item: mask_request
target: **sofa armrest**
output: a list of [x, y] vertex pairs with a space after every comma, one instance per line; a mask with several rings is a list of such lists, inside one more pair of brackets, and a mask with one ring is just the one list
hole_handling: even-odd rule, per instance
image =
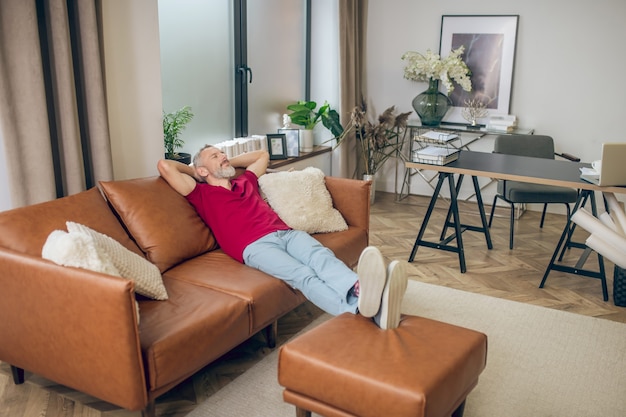
[[330, 193], [332, 198], [334, 207], [342, 214], [349, 226], [355, 226], [365, 229], [369, 234], [370, 208], [370, 194], [371, 182], [359, 180], [327, 176], [325, 178], [326, 186]]
[[101, 399], [131, 410], [143, 409], [148, 403], [135, 307], [134, 284], [130, 281], [120, 278], [81, 269], [60, 266], [40, 258], [0, 248], [0, 356], [0, 360]]

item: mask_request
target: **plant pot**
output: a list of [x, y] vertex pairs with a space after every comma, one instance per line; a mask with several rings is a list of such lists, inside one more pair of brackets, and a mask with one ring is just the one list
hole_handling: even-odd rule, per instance
[[185, 164], [188, 165], [191, 163], [191, 154], [187, 153], [179, 152], [178, 153], [170, 154], [166, 153], [165, 156], [166, 159], [174, 160]]
[[311, 152], [313, 149], [314, 140], [313, 133], [313, 129], [301, 129], [299, 133], [299, 137], [300, 151], [305, 152]]
[[363, 180], [365, 181], [369, 181], [373, 184], [371, 184], [370, 193], [370, 205], [374, 203], [375, 201], [375, 186], [376, 184], [375, 179], [375, 175], [371, 175], [365, 174], [363, 176]]

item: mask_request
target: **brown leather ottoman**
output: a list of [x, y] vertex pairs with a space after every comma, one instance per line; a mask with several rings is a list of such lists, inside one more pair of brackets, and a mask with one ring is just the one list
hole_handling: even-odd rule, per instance
[[295, 405], [297, 417], [311, 416], [311, 411], [327, 417], [339, 416], [380, 417], [437, 417], [462, 416], [466, 397], [476, 385], [480, 374], [486, 365], [487, 336], [472, 330], [416, 316], [403, 316], [398, 329], [382, 330], [370, 319], [348, 313], [335, 317], [284, 345], [279, 352], [278, 381], [285, 389], [282, 395], [285, 401]]

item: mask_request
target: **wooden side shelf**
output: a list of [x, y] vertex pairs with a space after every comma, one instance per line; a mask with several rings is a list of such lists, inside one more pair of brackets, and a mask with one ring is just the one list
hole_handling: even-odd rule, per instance
[[311, 152], [300, 152], [299, 157], [291, 157], [284, 159], [278, 160], [274, 160], [270, 161], [269, 166], [270, 169], [274, 169], [278, 168], [303, 160], [317, 156], [322, 154], [331, 152], [333, 147], [327, 146], [315, 146]]

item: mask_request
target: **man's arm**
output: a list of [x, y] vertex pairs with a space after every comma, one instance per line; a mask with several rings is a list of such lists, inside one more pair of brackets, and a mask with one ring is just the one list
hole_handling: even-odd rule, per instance
[[269, 153], [263, 150], [259, 150], [245, 153], [232, 158], [230, 161], [231, 165], [236, 168], [244, 168], [255, 173], [258, 178], [265, 174], [269, 163]]
[[197, 179], [195, 169], [191, 166], [172, 160], [160, 159], [157, 164], [157, 167], [160, 174], [168, 183], [169, 185], [181, 195], [186, 196], [194, 190]]

